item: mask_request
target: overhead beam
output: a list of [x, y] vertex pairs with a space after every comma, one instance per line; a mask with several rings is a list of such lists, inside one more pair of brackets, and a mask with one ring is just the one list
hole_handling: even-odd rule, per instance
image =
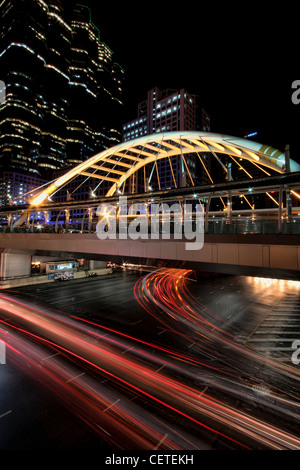
[[132, 156], [127, 154], [119, 153], [121, 152], [117, 152], [112, 155], [117, 156], [119, 156], [126, 159], [133, 161], [137, 161], [140, 162], [145, 161], [137, 156]]
[[102, 161], [109, 163], [118, 165], [123, 166], [127, 168], [131, 168], [132, 166], [131, 164], [123, 162], [124, 161], [115, 160], [108, 158], [106, 158]]
[[92, 164], [90, 168], [97, 169], [98, 171], [102, 171], [105, 172], [105, 171], [117, 174], [122, 175], [122, 176], [126, 174], [126, 172], [123, 172], [119, 170], [117, 170], [113, 168], [109, 168], [104, 166], [93, 165]]
[[106, 176], [104, 176], [93, 174], [86, 172], [82, 172], [81, 174], [88, 177], [98, 179], [110, 181], [117, 183], [120, 181], [117, 179]]

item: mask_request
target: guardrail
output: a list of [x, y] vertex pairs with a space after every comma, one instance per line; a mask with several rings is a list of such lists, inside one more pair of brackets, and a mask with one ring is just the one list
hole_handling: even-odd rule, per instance
[[[287, 220], [283, 220], [279, 223], [278, 218], [273, 215], [269, 216], [232, 216], [230, 220], [226, 216], [209, 216], [205, 223], [203, 219], [203, 224], [200, 229], [201, 233], [216, 234], [273, 234], [300, 234], [300, 215], [293, 215]], [[34, 225], [17, 227], [12, 229], [6, 225], [0, 226], [0, 233], [70, 233], [79, 234], [96, 232], [96, 226], [99, 219], [95, 219], [83, 229], [81, 220], [75, 223], [63, 224], [59, 225], [55, 224], [51, 225]], [[170, 223], [170, 233], [174, 233], [175, 225], [177, 233], [181, 231], [183, 234], [184, 228], [184, 224], [179, 221], [174, 222], [171, 218]], [[162, 224], [158, 233], [165, 233]], [[193, 231], [197, 233], [196, 222], [193, 225]], [[149, 234], [150, 232], [150, 222], [149, 224]]]

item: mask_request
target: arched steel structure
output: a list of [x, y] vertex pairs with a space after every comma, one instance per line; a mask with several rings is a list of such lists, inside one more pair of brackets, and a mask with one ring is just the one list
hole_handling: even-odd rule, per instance
[[[215, 157], [226, 173], [227, 169], [220, 158], [221, 154], [229, 155], [238, 164], [237, 160], [247, 160], [260, 167], [266, 167], [281, 173], [285, 173], [285, 155], [275, 148], [245, 139], [216, 133], [202, 132], [183, 132], [178, 131], [151, 135], [135, 139], [118, 145], [103, 151], [83, 162], [53, 182], [36, 196], [32, 201], [31, 205], [38, 205], [79, 175], [89, 178], [94, 178], [102, 182], [106, 181], [110, 183], [110, 188], [106, 191], [106, 196], [111, 196], [136, 172], [147, 165], [162, 159], [169, 159], [174, 156], [182, 156], [183, 164], [185, 164], [187, 173], [190, 173], [185, 160], [185, 154], [196, 153], [201, 158], [201, 153], [210, 153]], [[300, 171], [300, 165], [290, 160], [290, 171]]]

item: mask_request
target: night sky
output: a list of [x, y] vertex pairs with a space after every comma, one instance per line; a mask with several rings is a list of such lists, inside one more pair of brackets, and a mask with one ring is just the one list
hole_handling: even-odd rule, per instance
[[211, 115], [211, 131], [240, 137], [244, 137], [246, 133], [257, 132], [256, 141], [284, 150], [286, 144], [290, 144], [291, 158], [300, 162], [300, 145], [298, 141], [298, 130], [300, 119], [300, 106], [292, 103], [292, 83], [300, 77], [297, 47], [299, 40], [295, 41], [292, 33], [298, 30], [296, 10], [285, 11], [283, 5], [258, 9], [253, 3], [237, 2], [231, 9], [228, 2], [209, 4], [184, 2], [180, 4], [159, 2], [154, 3], [112, 2], [103, 3], [98, 1], [86, 0], [84, 4], [92, 8], [92, 20], [100, 30], [100, 38], [114, 51], [114, 58], [124, 69], [127, 75], [125, 120], [135, 119], [138, 102], [145, 99], [147, 90], [155, 86], [162, 88], [183, 88], [202, 97], [205, 108]]

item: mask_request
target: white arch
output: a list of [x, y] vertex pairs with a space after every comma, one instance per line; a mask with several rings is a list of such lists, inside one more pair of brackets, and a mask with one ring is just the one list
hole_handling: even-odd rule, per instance
[[[250, 161], [277, 171], [284, 174], [285, 155], [275, 148], [245, 139], [211, 132], [188, 132], [176, 131], [145, 136], [119, 144], [109, 149], [103, 151], [83, 162], [59, 178], [34, 198], [31, 204], [36, 205], [41, 203], [57, 190], [79, 175], [85, 176], [113, 183], [105, 196], [112, 196], [121, 185], [134, 173], [146, 165], [157, 160], [178, 155], [196, 152], [196, 153], [211, 152], [215, 155], [220, 153]], [[291, 171], [300, 171], [300, 165], [291, 160], [290, 165]]]

